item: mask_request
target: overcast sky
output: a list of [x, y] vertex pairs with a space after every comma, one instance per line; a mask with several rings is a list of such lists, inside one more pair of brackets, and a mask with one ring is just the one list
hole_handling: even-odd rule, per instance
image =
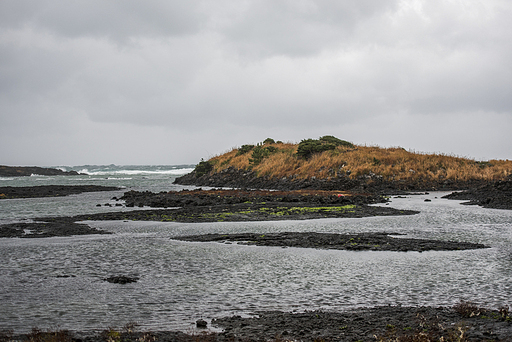
[[331, 135], [355, 143], [386, 147], [399, 146], [420, 152], [433, 152], [469, 157], [477, 160], [512, 159], [512, 2], [508, 0], [342, 0], [289, 0], [219, 0], [105, 1], [0, 0], [0, 165], [162, 164], [193, 164], [243, 144], [260, 142], [269, 137], [284, 141], [299, 142], [303, 139]]

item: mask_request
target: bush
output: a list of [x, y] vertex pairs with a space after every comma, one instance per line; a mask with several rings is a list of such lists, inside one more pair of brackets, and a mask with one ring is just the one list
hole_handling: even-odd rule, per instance
[[298, 156], [305, 159], [309, 159], [313, 154], [336, 149], [337, 146], [343, 146], [347, 147], [354, 148], [354, 145], [346, 141], [336, 138], [332, 136], [324, 136], [317, 140], [315, 139], [308, 139], [302, 140], [299, 144], [297, 151]]
[[333, 144], [336, 146], [342, 146], [352, 148], [354, 148], [354, 145], [351, 143], [350, 142], [339, 139], [333, 136], [324, 136], [319, 139], [319, 140], [326, 143]]
[[313, 154], [335, 149], [337, 145], [322, 142], [318, 140], [312, 139], [305, 139], [307, 140], [302, 140], [299, 144], [297, 151], [298, 156], [305, 159], [309, 159]]
[[212, 163], [208, 161], [204, 161], [202, 158], [201, 160], [196, 166], [194, 170], [196, 174], [196, 177], [200, 177], [208, 173], [213, 170], [213, 165]]
[[250, 151], [254, 148], [254, 145], [242, 145], [238, 150], [236, 156], [242, 155], [249, 152]]
[[275, 143], [274, 139], [270, 138], [268, 138], [264, 140], [263, 142], [264, 146], [266, 144], [275, 144]]
[[276, 147], [272, 146], [263, 147], [261, 146], [256, 146], [253, 150], [251, 157], [253, 158], [249, 158], [249, 162], [253, 165], [258, 165], [263, 159], [267, 157], [273, 153], [277, 152], [278, 150]]

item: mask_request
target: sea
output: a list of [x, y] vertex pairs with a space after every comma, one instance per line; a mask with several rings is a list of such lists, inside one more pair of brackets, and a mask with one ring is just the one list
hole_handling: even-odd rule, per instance
[[[391, 305], [414, 306], [451, 306], [465, 300], [490, 309], [512, 304], [512, 211], [463, 205], [461, 201], [442, 199], [447, 192], [414, 193], [403, 198], [391, 197], [389, 203], [380, 205], [421, 211], [418, 215], [285, 221], [192, 223], [120, 221], [86, 221], [90, 226], [109, 231], [114, 234], [47, 238], [0, 238], [0, 329], [23, 333], [35, 327], [40, 329], [55, 328], [90, 332], [135, 323], [143, 330], [177, 330], [194, 333], [196, 321], [235, 315], [250, 317], [264, 311], [302, 312], [306, 310], [340, 311], [358, 308]], [[173, 184], [174, 178], [192, 171], [193, 165], [150, 166], [84, 165], [80, 166], [55, 166], [67, 171], [74, 170], [85, 174], [74, 176], [40, 176], [0, 178], [0, 186], [75, 185], [100, 185], [121, 187], [119, 191], [95, 192], [61, 197], [0, 200], [0, 224], [32, 221], [35, 217], [73, 215], [102, 212], [139, 209], [104, 205], [117, 203], [114, 198], [129, 190], [161, 192], [196, 188]], [[491, 248], [465, 251], [411, 252], [346, 251], [299, 248], [267, 247], [220, 243], [183, 242], [173, 239], [180, 235], [247, 232], [264, 233], [285, 231], [346, 233], [375, 232], [400, 233], [409, 238], [422, 238], [483, 243]], [[103, 280], [111, 276], [127, 276], [140, 278], [136, 283], [112, 284]]]

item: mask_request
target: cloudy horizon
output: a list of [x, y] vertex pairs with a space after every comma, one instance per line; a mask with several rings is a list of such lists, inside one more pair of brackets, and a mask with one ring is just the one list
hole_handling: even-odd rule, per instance
[[227, 1], [106, 1], [2, 0], [0, 8], [0, 164], [9, 165], [193, 164], [241, 145], [260, 142], [267, 138], [298, 143], [303, 139], [330, 135], [362, 145], [397, 146], [424, 153], [439, 153], [473, 158], [477, 160], [512, 159], [512, 89], [512, 3], [502, 0], [475, 1], [369, 0]]

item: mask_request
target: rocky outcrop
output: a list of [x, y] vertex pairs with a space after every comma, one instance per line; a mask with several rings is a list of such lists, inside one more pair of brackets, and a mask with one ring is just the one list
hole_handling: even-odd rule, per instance
[[357, 251], [416, 251], [420, 252], [425, 251], [441, 251], [456, 250], [477, 249], [486, 248], [485, 245], [472, 243], [436, 240], [404, 238], [405, 237], [395, 238], [389, 235], [405, 235], [394, 233], [370, 233], [348, 234], [304, 232], [284, 232], [280, 233], [267, 233], [211, 234], [187, 236], [178, 236], [173, 239], [184, 241], [209, 242], [238, 242], [239, 244], [263, 246], [286, 247], [312, 248], [346, 250]]
[[65, 196], [73, 194], [79, 194], [85, 192], [108, 191], [113, 191], [121, 189], [117, 187], [100, 186], [96, 185], [46, 185], [44, 186], [16, 187], [6, 186], [8, 187], [0, 187], [0, 199], [19, 198], [53, 197]]
[[399, 194], [404, 192], [417, 191], [440, 191], [459, 190], [466, 189], [484, 184], [484, 181], [454, 181], [450, 180], [438, 181], [427, 180], [420, 178], [408, 181], [384, 181], [383, 177], [372, 173], [355, 178], [350, 178], [348, 175], [342, 174], [337, 177], [332, 177], [328, 179], [323, 179], [312, 177], [306, 179], [302, 179], [297, 177], [285, 177], [277, 179], [266, 176], [259, 176], [253, 171], [235, 169], [234, 167], [230, 167], [219, 172], [211, 174], [207, 174], [197, 177], [195, 171], [174, 180], [174, 184], [219, 187], [244, 188], [255, 189], [297, 190], [304, 189], [331, 190], [361, 192], [383, 194]]
[[486, 208], [505, 209], [512, 209], [512, 177], [509, 176], [509, 179], [505, 181], [498, 181], [480, 186], [466, 191], [453, 193], [443, 197], [444, 198], [459, 200], [467, 200], [468, 202], [462, 204], [473, 205], [479, 205]]
[[26, 167], [8, 166], [0, 165], [0, 177], [16, 177], [21, 176], [42, 175], [46, 176], [67, 175], [84, 175], [74, 171], [64, 171], [57, 169], [52, 168], [32, 167]]
[[223, 190], [219, 189], [207, 190], [198, 189], [190, 191], [186, 190], [155, 193], [147, 191], [142, 192], [132, 191], [126, 192], [120, 199], [125, 201], [127, 207], [142, 207], [147, 206], [156, 208], [228, 205], [247, 203], [294, 203], [304, 205], [325, 205], [368, 204], [383, 203], [387, 201], [380, 196], [367, 194], [363, 195], [351, 194], [346, 196], [338, 192], [317, 190], [287, 191], [247, 190]]
[[112, 234], [109, 232], [103, 231], [89, 226], [85, 224], [81, 224], [73, 222], [33, 222], [29, 223], [15, 223], [0, 225], [0, 237], [35, 238], [40, 238], [60, 236], [86, 235], [93, 234]]

